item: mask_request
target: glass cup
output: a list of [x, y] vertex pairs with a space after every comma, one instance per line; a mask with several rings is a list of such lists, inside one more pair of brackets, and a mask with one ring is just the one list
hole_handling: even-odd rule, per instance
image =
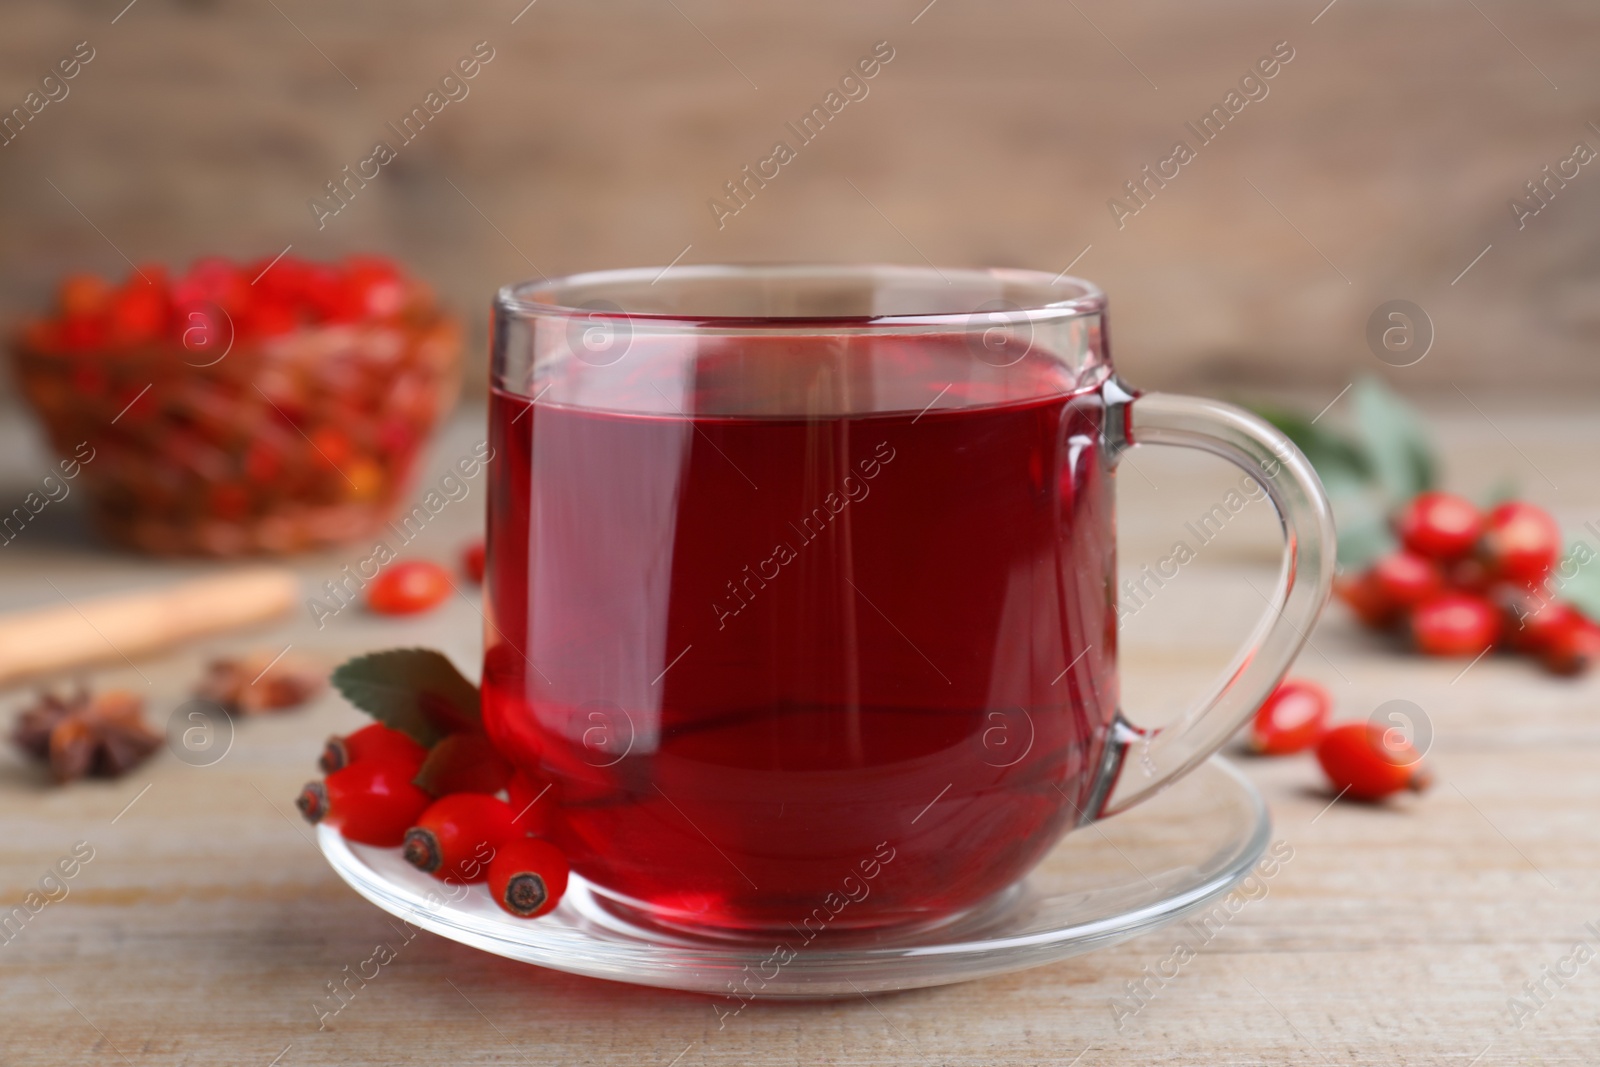
[[[1066, 832], [1139, 803], [1209, 757], [1277, 685], [1330, 592], [1333, 534], [1326, 498], [1306, 459], [1279, 432], [1245, 411], [1209, 400], [1132, 392], [1111, 370], [1103, 293], [1085, 281], [1022, 271], [789, 265], [610, 271], [508, 286], [497, 296], [493, 356], [484, 716], [493, 740], [521, 770], [549, 784], [560, 814], [551, 835], [609, 906], [639, 921], [730, 936], [791, 929], [806, 934], [936, 924], [958, 917], [1014, 887]], [[1172, 725], [1142, 731], [1119, 714], [1113, 473], [1123, 451], [1147, 442], [1200, 448], [1231, 460], [1253, 475], [1282, 518], [1287, 554], [1270, 609], [1215, 689]]]

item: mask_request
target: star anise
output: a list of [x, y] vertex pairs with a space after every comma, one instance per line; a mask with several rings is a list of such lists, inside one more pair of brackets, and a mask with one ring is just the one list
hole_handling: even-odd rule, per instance
[[143, 720], [143, 701], [131, 693], [113, 690], [94, 697], [81, 687], [75, 694], [65, 698], [53, 693], [41, 693], [37, 703], [18, 714], [11, 738], [18, 747], [35, 758], [48, 761], [56, 780], [63, 783], [86, 776], [119, 777], [149, 757], [163, 741]]
[[274, 658], [273, 654], [259, 652], [240, 658], [219, 658], [211, 662], [195, 691], [197, 697], [219, 704], [231, 714], [251, 715], [285, 710], [305, 703], [323, 689], [327, 680], [327, 673], [308, 664], [289, 659]]

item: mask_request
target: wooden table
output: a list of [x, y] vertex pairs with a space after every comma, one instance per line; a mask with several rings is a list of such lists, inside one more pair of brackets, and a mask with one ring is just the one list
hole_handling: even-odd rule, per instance
[[[1159, 932], [1073, 961], [966, 985], [831, 1003], [753, 1005], [722, 1030], [707, 998], [568, 976], [502, 960], [422, 932], [322, 1031], [314, 1007], [335, 979], [397, 936], [387, 917], [346, 888], [325, 865], [290, 803], [324, 735], [362, 720], [331, 696], [302, 713], [242, 722], [227, 757], [209, 767], [190, 767], [165, 752], [122, 781], [54, 787], [9, 754], [0, 758], [0, 901], [14, 906], [80, 841], [94, 856], [0, 951], [0, 1064], [225, 1064], [229, 1067], [415, 1063], [737, 1065], [756, 1063], [1127, 1064], [1591, 1064], [1599, 1058], [1600, 961], [1577, 965], [1519, 1030], [1509, 1002], [1546, 968], [1567, 970], [1576, 943], [1600, 949], [1600, 710], [1600, 680], [1554, 680], [1521, 660], [1423, 661], [1391, 652], [1330, 608], [1297, 671], [1330, 685], [1345, 716], [1364, 716], [1385, 699], [1411, 699], [1430, 717], [1437, 785], [1429, 795], [1379, 807], [1329, 803], [1309, 759], [1245, 763], [1273, 810], [1276, 837], [1294, 851], [1263, 897], [1251, 903], [1120, 1029], [1111, 1002], [1170, 953], [1173, 936]], [[1256, 504], [1124, 628], [1125, 697], [1135, 719], [1157, 719], [1204, 686], [1263, 605], [1244, 580], [1266, 589], [1275, 562], [1271, 516]], [[1491, 407], [1488, 417], [1466, 407], [1435, 413], [1455, 486], [1472, 492], [1511, 472], [1571, 530], [1600, 515], [1600, 427], [1589, 413]], [[365, 649], [414, 643], [438, 646], [469, 666], [480, 648], [478, 607], [464, 598], [417, 622], [384, 621], [346, 611], [319, 633], [308, 616], [157, 659], [93, 672], [94, 681], [146, 692], [154, 720], [164, 723], [211, 652], [291, 645], [331, 660]], [[116, 556], [83, 540], [70, 498], [0, 553], [0, 597], [10, 606], [69, 597], [203, 568]], [[1204, 512], [1235, 476], [1207, 459], [1150, 451], [1121, 480], [1123, 566], [1132, 570], [1165, 554], [1184, 520]], [[22, 496], [46, 466], [11, 422], [0, 427], [0, 501]], [[450, 554], [480, 525], [483, 485], [430, 526], [416, 553]], [[482, 428], [465, 419], [435, 449], [439, 469], [478, 441]], [[350, 560], [334, 552], [298, 564], [318, 584]], [[0, 700], [7, 714], [27, 698], [20, 689]]]

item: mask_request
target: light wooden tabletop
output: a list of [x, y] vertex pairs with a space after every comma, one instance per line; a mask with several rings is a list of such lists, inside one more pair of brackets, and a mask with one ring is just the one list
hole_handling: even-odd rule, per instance
[[[0, 902], [9, 911], [72, 851], [93, 856], [0, 949], [0, 1065], [173, 1064], [298, 1067], [310, 1064], [1047, 1064], [1593, 1064], [1600, 1030], [1600, 774], [1600, 679], [1555, 680], [1522, 660], [1422, 661], [1386, 649], [1331, 607], [1296, 670], [1330, 686], [1343, 716], [1365, 716], [1386, 699], [1413, 700], [1429, 717], [1437, 784], [1430, 794], [1379, 807], [1330, 803], [1311, 760], [1245, 761], [1292, 856], [1253, 901], [1131, 1015], [1113, 1004], [1173, 954], [1174, 932], [1158, 932], [1067, 962], [966, 985], [818, 1004], [754, 1004], [722, 1028], [708, 998], [586, 979], [509, 962], [423, 932], [402, 943], [385, 915], [347, 889], [327, 867], [290, 803], [326, 734], [359, 724], [359, 715], [330, 696], [304, 712], [241, 722], [228, 755], [210, 767], [188, 766], [165, 751], [123, 780], [54, 787], [9, 752], [0, 761]], [[1135, 720], [1168, 715], [1211, 680], [1258, 612], [1275, 564], [1273, 522], [1257, 504], [1124, 627], [1124, 694]], [[1473, 492], [1509, 472], [1572, 531], [1600, 515], [1600, 426], [1589, 413], [1464, 407], [1434, 413], [1454, 487]], [[289, 645], [332, 662], [363, 649], [432, 644], [469, 667], [479, 654], [481, 621], [475, 604], [461, 598], [422, 620], [396, 623], [347, 611], [319, 633], [308, 617], [92, 674], [94, 682], [145, 692], [153, 721], [163, 725], [211, 653]], [[87, 542], [70, 498], [0, 552], [0, 599], [7, 608], [142, 584], [200, 568], [121, 557]], [[1184, 521], [1205, 511], [1236, 477], [1205, 458], [1137, 451], [1120, 487], [1122, 564], [1130, 571], [1164, 556]], [[47, 462], [14, 421], [0, 426], [0, 503], [25, 493]], [[316, 1003], [381, 941], [397, 945], [396, 958], [320, 1031]], [[451, 555], [481, 523], [482, 485], [426, 532], [417, 553]], [[440, 468], [481, 437], [481, 428], [466, 417], [435, 448]], [[298, 563], [315, 584], [350, 560], [333, 552]], [[6, 719], [28, 692], [0, 693]]]

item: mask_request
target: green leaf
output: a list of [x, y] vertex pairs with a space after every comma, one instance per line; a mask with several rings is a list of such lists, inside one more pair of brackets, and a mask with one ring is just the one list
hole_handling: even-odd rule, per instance
[[353, 704], [378, 721], [430, 747], [447, 734], [482, 728], [479, 690], [441, 653], [426, 649], [399, 649], [373, 653], [348, 660], [333, 671], [331, 682]]
[[1388, 519], [1387, 499], [1373, 486], [1362, 492], [1346, 492], [1330, 494], [1337, 536], [1337, 561], [1342, 570], [1362, 570], [1395, 547], [1395, 541]]
[[1394, 542], [1387, 523], [1388, 502], [1366, 451], [1357, 442], [1330, 427], [1319, 425], [1303, 415], [1279, 409], [1256, 407], [1255, 412], [1278, 428], [1305, 454], [1320, 479], [1332, 505], [1338, 538], [1337, 557], [1341, 567], [1360, 569], [1391, 548]]
[[1600, 557], [1590, 545], [1580, 541], [1570, 547], [1562, 565], [1557, 572], [1559, 576], [1564, 569], [1566, 559], [1577, 562], [1574, 573], [1569, 577], [1558, 577], [1557, 591], [1562, 599], [1568, 601], [1592, 620], [1600, 620]]
[[1519, 484], [1516, 478], [1508, 474], [1504, 474], [1499, 477], [1483, 495], [1480, 502], [1483, 510], [1487, 511], [1502, 503], [1520, 499]]
[[1370, 468], [1393, 504], [1397, 505], [1434, 486], [1437, 478], [1437, 465], [1424, 424], [1418, 414], [1397, 395], [1375, 378], [1367, 377], [1357, 382], [1351, 393], [1358, 438]]
[[1330, 494], [1363, 488], [1373, 481], [1374, 474], [1365, 454], [1355, 442], [1331, 429], [1319, 426], [1309, 419], [1299, 414], [1279, 409], [1257, 407], [1255, 411], [1287, 436], [1307, 458]]

